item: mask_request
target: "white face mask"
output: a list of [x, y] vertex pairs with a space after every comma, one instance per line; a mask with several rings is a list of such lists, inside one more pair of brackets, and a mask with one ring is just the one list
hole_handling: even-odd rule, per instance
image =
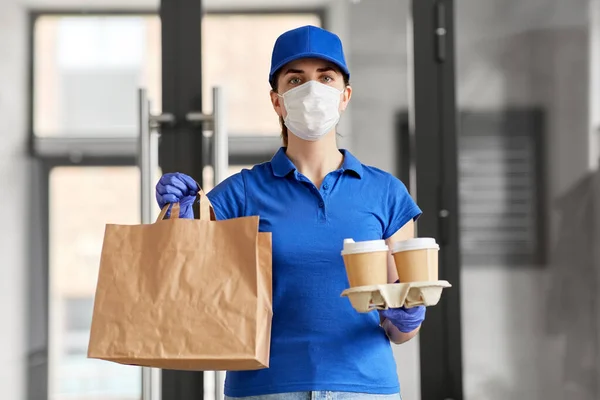
[[285, 125], [293, 134], [302, 139], [309, 141], [315, 141], [320, 139], [324, 135], [332, 130], [338, 122], [340, 118], [339, 108], [340, 102], [340, 95], [344, 92], [330, 86], [311, 80], [295, 88], [289, 90], [282, 95], [283, 101], [287, 114], [284, 120]]

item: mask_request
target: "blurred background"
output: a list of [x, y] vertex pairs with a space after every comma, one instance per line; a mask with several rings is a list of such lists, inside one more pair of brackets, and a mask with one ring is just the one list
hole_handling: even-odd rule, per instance
[[[223, 88], [229, 153], [226, 175], [270, 158], [280, 144], [278, 121], [270, 106], [267, 77], [273, 41], [285, 30], [308, 24], [326, 27], [342, 37], [351, 73], [353, 100], [339, 127], [341, 147], [348, 148], [365, 163], [390, 171], [403, 179], [425, 212], [418, 228], [420, 236], [435, 236], [442, 244], [441, 277], [454, 285], [431, 312], [418, 340], [394, 348], [404, 400], [587, 400], [600, 399], [600, 173], [600, 0], [164, 0], [160, 5], [157, 0], [1, 0], [0, 5], [0, 203], [4, 216], [0, 231], [0, 397], [4, 400], [142, 400], [142, 370], [85, 358], [105, 223], [139, 224], [142, 204], [138, 138], [141, 124], [149, 116], [139, 114], [138, 89], [145, 88], [153, 115], [170, 114], [183, 121], [187, 112], [213, 113], [213, 87]], [[214, 145], [196, 124], [160, 125], [159, 163], [149, 172], [155, 181], [163, 170], [191, 173], [208, 191], [215, 183]], [[163, 373], [164, 400], [217, 399], [212, 374]]]

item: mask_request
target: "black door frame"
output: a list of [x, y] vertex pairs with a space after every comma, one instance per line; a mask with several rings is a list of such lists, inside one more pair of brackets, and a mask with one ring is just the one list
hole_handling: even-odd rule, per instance
[[[201, 21], [203, 9], [201, 0], [168, 0], [161, 2], [159, 13], [161, 21], [162, 81], [162, 105], [163, 113], [171, 113], [179, 123], [174, 126], [162, 126], [159, 150], [159, 164], [164, 172], [180, 171], [196, 178], [201, 186], [204, 163], [204, 142], [202, 132], [188, 124], [182, 123], [190, 111], [203, 111], [202, 104]], [[202, 372], [162, 370], [162, 398], [170, 400], [204, 399], [204, 381]]]
[[440, 244], [440, 278], [452, 283], [452, 288], [444, 290], [441, 301], [437, 306], [428, 309], [426, 321], [420, 334], [421, 400], [463, 400], [460, 295], [460, 252], [457, 163], [454, 33], [454, 0], [412, 0], [414, 64], [414, 85], [413, 146], [416, 162], [416, 195], [418, 203], [424, 212], [418, 223], [418, 235], [422, 237], [435, 237]]

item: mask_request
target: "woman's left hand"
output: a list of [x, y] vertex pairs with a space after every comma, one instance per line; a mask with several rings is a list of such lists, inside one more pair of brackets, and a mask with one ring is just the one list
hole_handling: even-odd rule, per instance
[[404, 333], [408, 333], [413, 331], [421, 325], [425, 318], [426, 310], [426, 306], [418, 306], [410, 308], [403, 307], [397, 308], [392, 308], [385, 310], [380, 310], [379, 314], [390, 321], [397, 329]]

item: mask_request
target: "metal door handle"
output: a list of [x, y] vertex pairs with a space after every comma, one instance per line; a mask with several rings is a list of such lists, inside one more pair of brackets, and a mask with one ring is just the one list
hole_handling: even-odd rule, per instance
[[[152, 125], [153, 121], [150, 112], [150, 103], [148, 99], [146, 89], [139, 89], [138, 94], [138, 111], [139, 145], [138, 164], [140, 169], [141, 189], [141, 219], [143, 224], [152, 223], [152, 208], [154, 195], [153, 188], [153, 174], [158, 167], [158, 140], [156, 132], [153, 133]], [[161, 400], [162, 395], [161, 378], [161, 369], [142, 367], [142, 400]]]
[[[215, 186], [227, 178], [229, 168], [228, 153], [228, 134], [226, 126], [225, 93], [223, 89], [219, 87], [213, 87], [213, 118], [212, 122], [213, 136], [213, 150], [214, 154], [213, 158], [214, 178], [214, 182]], [[221, 371], [215, 371], [215, 400], [224, 400], [224, 387], [225, 373]]]
[[196, 125], [201, 125], [206, 130], [212, 131], [212, 140], [210, 145], [212, 166], [214, 170], [214, 175], [215, 185], [228, 177], [228, 136], [226, 126], [225, 93], [222, 87], [213, 87], [213, 113], [209, 114], [198, 111], [193, 111], [186, 114], [186, 121]]
[[[212, 139], [210, 143], [211, 161], [214, 173], [214, 186], [227, 178], [229, 166], [228, 163], [228, 136], [226, 126], [225, 97], [223, 88], [219, 87], [213, 87], [213, 113], [209, 114], [198, 112], [191, 112], [186, 115], [186, 120], [191, 123], [197, 124], [201, 124], [205, 130], [212, 130]], [[220, 371], [205, 371], [205, 398], [208, 400], [224, 400], [224, 372]]]
[[213, 90], [213, 127], [214, 149], [215, 186], [227, 178], [229, 166], [228, 157], [228, 134], [226, 126], [225, 96], [223, 89], [219, 87], [215, 87]]
[[[175, 115], [168, 113], [150, 115], [150, 103], [148, 99], [146, 89], [139, 89], [138, 97], [139, 117], [139, 161], [141, 184], [141, 217], [144, 224], [153, 222], [152, 211], [154, 194], [153, 175], [158, 167], [158, 134], [156, 130], [165, 125], [174, 126], [176, 122]], [[225, 179], [228, 175], [228, 138], [226, 126], [225, 101], [223, 89], [216, 86], [213, 90], [213, 113], [211, 114], [195, 111], [186, 114], [186, 122], [202, 125], [203, 130], [212, 130], [211, 153], [211, 160], [213, 165], [215, 185]], [[142, 400], [161, 400], [161, 374], [160, 369], [142, 367]], [[223, 400], [224, 373], [220, 371], [214, 371], [214, 389], [214, 400]], [[208, 372], [204, 376], [209, 376], [213, 374]]]
[[159, 129], [163, 125], [167, 125], [172, 126], [175, 124], [176, 120], [174, 115], [169, 113], [165, 113], [158, 115], [153, 115], [148, 113], [149, 124], [151, 129]]

